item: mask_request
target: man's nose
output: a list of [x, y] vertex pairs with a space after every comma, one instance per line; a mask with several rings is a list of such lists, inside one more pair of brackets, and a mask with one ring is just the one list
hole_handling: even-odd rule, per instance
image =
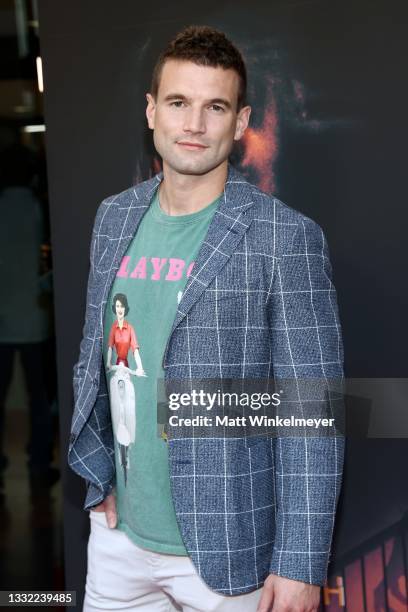
[[201, 109], [195, 108], [189, 108], [186, 113], [184, 117], [184, 123], [183, 128], [185, 132], [200, 133], [205, 132], [205, 119], [204, 114]]

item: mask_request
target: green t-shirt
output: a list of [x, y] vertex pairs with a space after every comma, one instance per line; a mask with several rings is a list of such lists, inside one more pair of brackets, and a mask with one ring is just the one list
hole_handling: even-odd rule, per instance
[[[115, 445], [116, 489], [118, 516], [118, 528], [123, 531], [138, 545], [157, 552], [187, 555], [179, 530], [171, 496], [166, 438], [158, 433], [157, 416], [157, 380], [164, 377], [162, 358], [185, 284], [193, 268], [194, 261], [219, 202], [219, 198], [198, 212], [179, 216], [171, 216], [164, 213], [160, 207], [157, 193], [141, 221], [136, 234], [123, 258], [108, 299], [104, 321], [104, 359], [106, 368]], [[113, 368], [108, 370], [109, 361]]]

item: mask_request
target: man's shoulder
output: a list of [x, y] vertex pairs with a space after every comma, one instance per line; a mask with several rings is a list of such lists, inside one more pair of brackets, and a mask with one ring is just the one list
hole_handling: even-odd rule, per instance
[[324, 247], [325, 239], [323, 231], [319, 224], [302, 212], [290, 206], [271, 193], [267, 193], [254, 184], [250, 182], [239, 172], [234, 169], [230, 173], [231, 180], [230, 193], [230, 199], [251, 204], [247, 219], [251, 221], [251, 230], [248, 236], [248, 240], [253, 240], [258, 248], [261, 244], [268, 253], [272, 249], [274, 256], [279, 257], [289, 253], [299, 252], [320, 253]]
[[298, 210], [285, 203], [273, 194], [264, 191], [256, 185], [252, 183], [240, 172], [234, 167], [230, 165], [227, 183], [230, 189], [231, 199], [240, 191], [246, 190], [246, 200], [251, 202], [255, 218], [280, 225], [286, 224], [290, 225], [297, 226], [303, 223], [309, 223], [314, 224], [314, 221]]
[[247, 186], [251, 192], [251, 197], [253, 204], [252, 218], [258, 222], [258, 227], [267, 224], [273, 232], [278, 242], [282, 242], [283, 247], [287, 246], [287, 242], [292, 242], [296, 236], [312, 236], [319, 237], [323, 234], [322, 229], [318, 223], [302, 212], [284, 202], [274, 195], [261, 190], [258, 186], [247, 182]]

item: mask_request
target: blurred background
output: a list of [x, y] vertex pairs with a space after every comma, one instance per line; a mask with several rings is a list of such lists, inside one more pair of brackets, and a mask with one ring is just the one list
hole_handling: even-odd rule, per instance
[[2, 298], [0, 302], [0, 590], [58, 589], [63, 587], [61, 496], [59, 461], [58, 407], [57, 395], [55, 342], [53, 312], [53, 279], [44, 132], [42, 70], [39, 47], [38, 9], [36, 0], [0, 0], [0, 277], [2, 281]]
[[[407, 52], [407, 0], [255, 0], [210, 0], [200, 5], [159, 0], [152, 4], [105, 0], [0, 0], [0, 264], [2, 287], [0, 309], [0, 589], [76, 589], [80, 611], [85, 577], [88, 516], [83, 510], [84, 483], [67, 468], [65, 457], [72, 411], [72, 366], [77, 358], [83, 320], [92, 223], [100, 200], [156, 173], [159, 165], [145, 121], [145, 97], [154, 63], [166, 40], [189, 23], [205, 23], [222, 29], [240, 47], [248, 64], [251, 126], [231, 160], [253, 182], [317, 221], [324, 228], [329, 244], [342, 322], [348, 377], [396, 380], [407, 377], [407, 336], [406, 231], [408, 214], [405, 197], [408, 87], [403, 67]], [[349, 439], [344, 482], [337, 518], [328, 586], [323, 594], [322, 608], [331, 612], [407, 612], [408, 566], [408, 439]], [[395, 399], [389, 393], [384, 401], [385, 410]]]

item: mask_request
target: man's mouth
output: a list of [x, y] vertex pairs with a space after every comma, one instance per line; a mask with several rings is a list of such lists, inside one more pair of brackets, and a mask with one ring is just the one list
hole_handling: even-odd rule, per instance
[[200, 150], [208, 148], [208, 146], [200, 144], [201, 143], [196, 143], [188, 141], [178, 141], [177, 144], [186, 148]]

